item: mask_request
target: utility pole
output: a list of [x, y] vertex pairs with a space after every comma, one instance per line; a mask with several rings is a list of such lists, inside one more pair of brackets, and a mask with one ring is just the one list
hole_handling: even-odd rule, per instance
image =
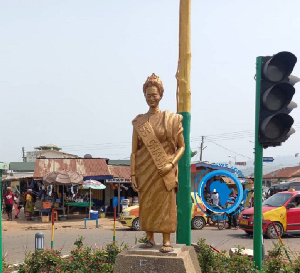
[[[2, 187], [2, 176], [3, 170], [7, 170], [9, 169], [9, 165], [5, 163], [0, 162], [0, 219], [2, 219]], [[2, 272], [2, 267], [3, 263], [2, 256], [2, 225], [2, 221], [0, 221], [0, 246], [1, 244], [0, 251], [0, 265], [1, 269], [0, 272]]]
[[183, 132], [185, 144], [185, 152], [179, 162], [179, 191], [177, 195], [177, 211], [178, 221], [176, 237], [176, 242], [179, 244], [185, 244], [190, 247], [191, 243], [191, 209], [192, 205], [191, 200], [191, 160], [190, 137], [191, 104], [190, 74], [191, 66], [191, 39], [190, 22], [191, 0], [180, 0], [179, 38], [179, 53], [178, 70], [176, 75], [178, 90], [177, 98], [178, 106], [177, 110], [183, 117]]
[[202, 136], [201, 140], [200, 153], [200, 162], [202, 162], [202, 158], [203, 148], [204, 140], [204, 136]]
[[24, 162], [26, 162], [25, 152], [25, 148], [23, 146], [22, 148], [22, 153], [23, 157], [22, 155], [23, 161]]

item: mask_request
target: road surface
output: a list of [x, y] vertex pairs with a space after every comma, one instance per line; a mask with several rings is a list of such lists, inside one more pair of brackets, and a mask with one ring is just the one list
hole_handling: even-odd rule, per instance
[[[113, 234], [113, 222], [111, 219], [99, 220], [100, 227], [97, 229], [94, 221], [88, 222], [87, 229], [83, 228], [84, 224], [82, 219], [75, 222], [56, 223], [54, 239], [54, 249], [61, 249], [62, 254], [69, 254], [70, 250], [74, 247], [74, 242], [79, 235], [85, 237], [84, 245], [89, 246], [102, 247], [112, 242]], [[15, 221], [7, 223], [3, 220], [3, 241], [2, 245], [3, 249], [3, 253], [8, 255], [7, 260], [11, 263], [16, 263], [24, 261], [25, 255], [34, 250], [34, 240], [36, 232], [43, 232], [45, 248], [50, 248], [51, 242], [51, 224], [44, 224], [28, 223], [20, 221], [17, 224]], [[253, 249], [253, 238], [247, 235], [241, 230], [218, 230], [217, 227], [206, 226], [203, 230], [192, 230], [192, 243], [197, 243], [199, 238], [205, 238], [207, 243], [219, 250], [227, 250], [238, 245]], [[138, 239], [145, 233], [141, 231], [137, 232], [123, 227], [118, 222], [117, 226], [116, 239], [119, 244], [125, 243], [131, 246], [137, 244]], [[295, 253], [292, 256], [296, 253], [300, 253], [300, 235], [296, 236], [284, 236], [283, 241], [286, 246]], [[264, 239], [266, 251], [273, 248], [273, 243], [278, 243], [278, 239]], [[162, 243], [162, 236], [157, 233], [156, 240], [157, 245]], [[172, 241], [175, 242], [175, 234], [172, 234]]]

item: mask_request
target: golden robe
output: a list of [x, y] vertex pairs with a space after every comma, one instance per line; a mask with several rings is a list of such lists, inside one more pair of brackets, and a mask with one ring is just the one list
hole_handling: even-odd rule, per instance
[[[135, 158], [136, 163], [135, 167], [135, 171], [139, 192], [139, 214], [141, 230], [162, 233], [172, 233], [176, 231], [177, 225], [177, 217], [176, 194], [178, 183], [177, 171], [176, 174], [174, 186], [169, 192], [166, 187], [163, 178], [158, 174], [158, 170], [147, 148], [140, 137], [138, 135], [138, 147]], [[162, 145], [170, 161], [174, 158], [177, 147], [178, 136], [183, 132], [182, 123], [182, 116], [168, 111], [156, 113], [153, 122], [150, 118], [150, 123], [156, 136]], [[135, 120], [143, 117], [145, 115], [138, 115]], [[178, 166], [173, 167], [177, 169]]]

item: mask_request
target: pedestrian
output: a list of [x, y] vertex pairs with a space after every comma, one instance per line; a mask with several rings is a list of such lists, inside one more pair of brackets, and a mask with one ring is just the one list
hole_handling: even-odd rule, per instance
[[32, 189], [27, 189], [27, 191], [24, 195], [24, 199], [26, 203], [25, 204], [24, 211], [25, 209], [25, 214], [27, 221], [29, 221], [33, 219], [31, 218], [34, 212], [34, 202], [33, 198]]
[[[233, 225], [233, 229], [238, 229], [237, 216], [238, 213], [236, 211], [238, 210], [236, 210], [232, 212], [228, 215], [228, 225], [227, 229], [231, 229]], [[229, 202], [227, 206], [228, 209], [230, 207], [235, 203], [236, 199], [237, 196], [232, 192], [231, 196], [230, 197]]]
[[250, 207], [254, 207], [254, 191], [255, 190], [251, 189], [250, 194], [249, 205]]
[[15, 215], [15, 219], [19, 219], [18, 215], [19, 215], [21, 207], [20, 204], [20, 199], [19, 201], [20, 196], [18, 192], [15, 193], [14, 202], [14, 207]]
[[215, 205], [219, 205], [219, 195], [217, 191], [215, 190], [217, 189], [214, 189], [211, 197], [212, 201], [212, 204]]
[[11, 187], [7, 187], [7, 190], [5, 194], [4, 193], [5, 207], [6, 211], [8, 215], [8, 219], [6, 220], [11, 221], [12, 221], [12, 210], [14, 202], [14, 194], [12, 192]]

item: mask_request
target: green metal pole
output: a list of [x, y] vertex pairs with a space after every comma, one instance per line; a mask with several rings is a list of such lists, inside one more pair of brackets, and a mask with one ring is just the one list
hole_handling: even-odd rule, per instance
[[258, 270], [262, 270], [262, 179], [263, 157], [263, 150], [262, 145], [258, 142], [259, 126], [260, 97], [261, 72], [261, 57], [257, 57], [256, 62], [256, 98], [255, 121], [255, 157], [254, 180], [254, 228], [253, 239], [254, 259], [255, 265]]
[[2, 272], [3, 259], [2, 258], [2, 246], [3, 248], [2, 243], [2, 170], [0, 167], [0, 240], [1, 246], [0, 250], [1, 258], [1, 265], [0, 270], [1, 270], [0, 272]]
[[183, 133], [185, 141], [185, 150], [184, 154], [180, 160], [178, 164], [179, 168], [179, 191], [177, 195], [177, 206], [178, 224], [176, 236], [176, 242], [179, 244], [185, 244], [189, 246], [191, 245], [191, 191], [191, 161], [190, 136], [190, 123], [191, 117], [190, 113], [184, 112], [179, 112], [183, 117]]

